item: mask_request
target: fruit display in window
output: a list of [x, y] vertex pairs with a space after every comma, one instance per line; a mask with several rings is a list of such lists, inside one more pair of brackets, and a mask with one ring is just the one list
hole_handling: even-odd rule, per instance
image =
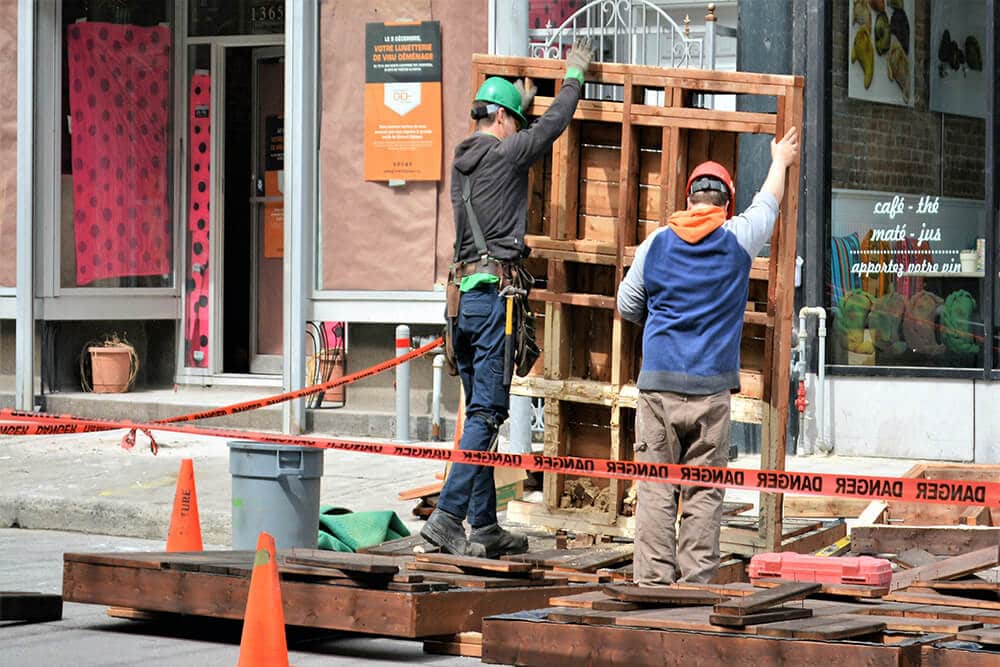
[[871, 39], [869, 28], [863, 25], [857, 32], [851, 52], [851, 63], [858, 62], [862, 68], [864, 73], [864, 86], [866, 90], [870, 87], [874, 72], [874, 50]]
[[908, 57], [898, 41], [894, 37], [887, 57], [888, 61], [888, 75], [890, 79], [895, 81], [900, 87], [903, 95], [904, 101], [909, 101], [910, 87], [910, 78]]
[[866, 321], [873, 304], [873, 300], [870, 294], [859, 288], [848, 292], [840, 302], [836, 316], [833, 322], [834, 333], [841, 347], [851, 352], [862, 354], [870, 354], [875, 351], [871, 340], [866, 340], [864, 336]]
[[980, 347], [970, 329], [971, 316], [975, 308], [976, 303], [970, 293], [964, 290], [957, 290], [948, 295], [940, 312], [941, 334], [942, 343], [952, 352], [966, 354], [979, 352]]
[[854, 23], [864, 27], [870, 26], [871, 18], [869, 7], [867, 0], [853, 0], [852, 7], [852, 14]]
[[906, 351], [907, 345], [901, 338], [901, 326], [907, 305], [906, 297], [896, 292], [892, 292], [881, 297], [874, 302], [869, 317], [869, 325], [871, 329], [875, 348], [879, 351], [898, 355]]
[[945, 346], [937, 342], [935, 334], [935, 315], [938, 307], [943, 303], [943, 299], [937, 295], [922, 289], [910, 298], [903, 324], [903, 333], [905, 341], [911, 350], [920, 354], [939, 355], [946, 350]]
[[900, 8], [894, 11], [890, 20], [889, 27], [890, 31], [899, 41], [905, 53], [909, 53], [910, 26], [908, 18], [904, 10]]
[[890, 46], [891, 33], [889, 29], [889, 21], [885, 13], [878, 13], [876, 17], [874, 26], [875, 46], [876, 50], [879, 55], [884, 55], [888, 50]]

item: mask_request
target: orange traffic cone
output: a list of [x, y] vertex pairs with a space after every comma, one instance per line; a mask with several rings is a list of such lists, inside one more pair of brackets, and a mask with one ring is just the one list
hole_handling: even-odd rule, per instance
[[237, 667], [289, 667], [284, 618], [278, 572], [275, 556], [275, 546], [274, 537], [262, 531], [259, 535], [244, 619], [239, 658]]
[[202, 551], [203, 548], [192, 459], [183, 459], [179, 471], [172, 515], [168, 533], [166, 551], [171, 552]]

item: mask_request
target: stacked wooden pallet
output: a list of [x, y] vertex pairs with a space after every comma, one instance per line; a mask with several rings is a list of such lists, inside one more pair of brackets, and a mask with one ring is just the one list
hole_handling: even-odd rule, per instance
[[[632, 452], [641, 340], [639, 329], [619, 317], [614, 296], [640, 242], [677, 210], [685, 207], [686, 174], [699, 162], [712, 158], [736, 173], [739, 134], [781, 134], [790, 126], [801, 126], [803, 80], [795, 77], [596, 63], [588, 78], [601, 99], [582, 99], [569, 126], [547, 157], [532, 169], [527, 243], [532, 251], [529, 264], [541, 287], [532, 292], [536, 311], [544, 318], [543, 354], [532, 375], [514, 385], [514, 394], [545, 397], [545, 454], [630, 460]], [[798, 169], [793, 166], [769, 258], [754, 260], [742, 347], [741, 393], [733, 399], [735, 419], [764, 423], [764, 468], [784, 469], [798, 189]], [[546, 512], [531, 521], [536, 524], [560, 523], [569, 513], [593, 532], [620, 533], [619, 519], [631, 513], [626, 501], [630, 485], [626, 481], [581, 479], [570, 474], [547, 474], [544, 491]], [[564, 62], [476, 55], [473, 62], [473, 90], [489, 76], [529, 77], [540, 89], [528, 114], [539, 115], [549, 107], [563, 79]], [[699, 101], [709, 94], [770, 97], [776, 113], [720, 111], [698, 107]], [[770, 499], [761, 531], [775, 547], [781, 542], [780, 502]]]
[[[881, 590], [852, 585], [842, 590], [823, 584], [803, 582], [769, 583], [773, 587], [762, 588], [747, 584], [709, 585], [683, 584], [654, 589], [625, 586], [604, 586], [601, 591], [553, 598], [548, 607], [526, 614], [492, 617], [483, 622], [482, 655], [485, 662], [546, 666], [627, 664], [634, 665], [751, 663], [756, 664], [812, 664], [923, 665], [978, 667], [1000, 663], [1000, 603], [969, 597], [951, 599], [947, 596], [912, 602], [877, 597]], [[979, 564], [993, 562], [997, 553], [976, 555]], [[960, 649], [947, 642], [957, 639], [976, 643]], [[968, 557], [964, 569], [973, 568]]]
[[[277, 557], [285, 619], [287, 624], [409, 638], [479, 632], [482, 616], [544, 605], [549, 597], [591, 589], [585, 584], [569, 585], [567, 577], [541, 571], [528, 564], [482, 559], [462, 559], [441, 555], [395, 557], [298, 549], [278, 551]], [[192, 553], [64, 554], [63, 598], [67, 601], [100, 604], [117, 608], [115, 615], [136, 619], [164, 613], [235, 619], [243, 619], [254, 558], [253, 551], [213, 551]]]

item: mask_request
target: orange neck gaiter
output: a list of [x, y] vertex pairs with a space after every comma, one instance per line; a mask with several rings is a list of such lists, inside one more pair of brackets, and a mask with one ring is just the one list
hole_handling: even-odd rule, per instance
[[668, 225], [681, 239], [690, 244], [697, 243], [724, 224], [726, 220], [726, 212], [724, 208], [715, 206], [700, 206], [693, 209], [678, 211], [671, 215], [668, 221]]

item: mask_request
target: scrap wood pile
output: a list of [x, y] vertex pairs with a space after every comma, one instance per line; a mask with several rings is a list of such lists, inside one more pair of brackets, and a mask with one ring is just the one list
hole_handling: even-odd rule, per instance
[[[701, 584], [677, 583], [669, 587], [649, 588], [626, 584], [603, 584], [600, 590], [550, 598], [549, 608], [488, 618], [483, 624], [482, 653], [487, 662], [506, 662], [517, 652], [516, 642], [522, 646], [517, 665], [607, 664], [612, 658], [633, 652], [631, 664], [652, 664], [641, 652], [657, 649], [656, 665], [695, 662], [710, 645], [713, 660], [744, 657], [761, 663], [805, 660], [811, 665], [827, 659], [868, 664], [1000, 665], [1000, 587], [996, 580], [1000, 548], [995, 546], [944, 559], [913, 551], [897, 555], [897, 561], [915, 565], [892, 573], [886, 560], [864, 558], [860, 570], [853, 565], [860, 559], [828, 558], [830, 572], [842, 564], [843, 577], [827, 577], [825, 582], [786, 580], [768, 575], [765, 567], [751, 583]], [[690, 642], [670, 631], [712, 633], [712, 642]], [[802, 644], [748, 643], [750, 639], [798, 639]], [[541, 645], [527, 653], [522, 652], [526, 641]], [[875, 583], [850, 583], [864, 579]], [[582, 633], [572, 628], [586, 626]]]

